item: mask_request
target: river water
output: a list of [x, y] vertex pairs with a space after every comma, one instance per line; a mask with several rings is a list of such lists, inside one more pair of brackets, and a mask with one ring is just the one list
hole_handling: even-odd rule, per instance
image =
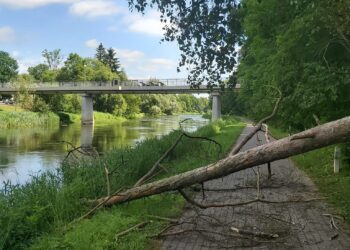
[[116, 148], [131, 146], [147, 138], [158, 137], [167, 134], [173, 130], [179, 128], [179, 121], [190, 118], [183, 126], [186, 131], [193, 131], [209, 122], [198, 115], [178, 115], [176, 116], [164, 116], [157, 118], [147, 118], [102, 124], [97, 122], [94, 126], [82, 126], [79, 124], [73, 124], [64, 127], [38, 128], [0, 129], [0, 187], [2, 187], [6, 181], [11, 181], [12, 184], [23, 184], [29, 181], [32, 176], [37, 176], [46, 171], [59, 167], [67, 152], [67, 144], [59, 141], [65, 141], [70, 142], [76, 146], [82, 145], [95, 147], [98, 152], [104, 152]]

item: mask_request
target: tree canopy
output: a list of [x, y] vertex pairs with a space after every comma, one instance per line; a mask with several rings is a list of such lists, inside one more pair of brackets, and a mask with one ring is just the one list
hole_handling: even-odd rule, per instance
[[102, 45], [104, 44], [100, 43], [96, 50], [95, 58], [99, 61], [108, 66], [113, 73], [121, 73], [120, 67], [121, 67], [119, 60], [116, 55], [116, 51], [112, 48], [107, 49]]
[[45, 72], [49, 70], [49, 66], [46, 64], [38, 64], [38, 65], [31, 67], [28, 68], [28, 73], [33, 76], [36, 80], [43, 81], [44, 76]]
[[[237, 62], [237, 46], [241, 45], [244, 37], [242, 32], [240, 12], [241, 4], [235, 0], [217, 0], [213, 1], [199, 0], [190, 1], [182, 0], [165, 1], [161, 0], [129, 0], [129, 5], [131, 9], [144, 13], [149, 8], [157, 8], [161, 14], [160, 20], [164, 23], [165, 36], [163, 40], [168, 41], [177, 41], [181, 52], [181, 57], [178, 70], [182, 67], [189, 71], [188, 81], [195, 87], [206, 82], [209, 86], [220, 84], [224, 84], [222, 77], [226, 75], [228, 79], [233, 80], [235, 72], [235, 66]], [[228, 84], [236, 84], [229, 80]]]
[[14, 78], [17, 74], [18, 66], [17, 61], [10, 56], [9, 53], [2, 51], [0, 51], [0, 82], [2, 83], [7, 82]]
[[49, 69], [53, 70], [57, 70], [61, 63], [63, 59], [63, 56], [61, 55], [61, 51], [60, 49], [56, 49], [52, 51], [48, 51], [46, 48], [42, 53], [43, 58], [44, 56], [45, 61], [49, 68]]
[[241, 52], [241, 62], [238, 69], [239, 77], [242, 84], [242, 90], [240, 96], [242, 108], [253, 117], [260, 118], [270, 111], [274, 101], [265, 97], [267, 96], [274, 97], [274, 88], [280, 89], [284, 97], [279, 113], [278, 121], [281, 125], [297, 130], [307, 128], [315, 125], [314, 115], [318, 117], [322, 122], [333, 120], [349, 114], [350, 106], [350, 42], [350, 5], [348, 0], [330, 1], [325, 0], [309, 1], [266, 0], [260, 2], [253, 0], [243, 0], [243, 23], [246, 39]]

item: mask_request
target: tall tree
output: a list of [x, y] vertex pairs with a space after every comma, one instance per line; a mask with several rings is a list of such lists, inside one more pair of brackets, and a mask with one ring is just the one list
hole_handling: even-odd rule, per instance
[[18, 67], [17, 61], [10, 56], [9, 53], [8, 53], [4, 51], [0, 51], [0, 83], [4, 83], [9, 81], [15, 77], [17, 76], [18, 72], [17, 73]]
[[74, 81], [72, 82], [85, 81], [86, 79], [85, 63], [84, 59], [77, 54], [75, 53], [70, 53], [66, 61], [65, 60], [64, 65], [60, 70], [60, 71], [57, 77], [59, 81]]
[[52, 51], [48, 51], [46, 48], [42, 53], [43, 58], [44, 56], [45, 61], [49, 68], [49, 69], [53, 70], [57, 70], [59, 66], [63, 59], [63, 56], [59, 53], [61, 53], [61, 50], [60, 49], [56, 49]]
[[106, 63], [106, 57], [107, 53], [105, 48], [104, 47], [102, 43], [100, 43], [96, 50], [95, 58], [101, 62]]
[[119, 60], [116, 56], [116, 52], [113, 48], [109, 48], [107, 51], [105, 58], [105, 62], [107, 66], [108, 65], [112, 72], [117, 73], [121, 72], [120, 71], [120, 64]]
[[117, 74], [112, 72], [110, 68], [106, 65], [98, 60], [94, 59], [86, 58], [88, 59], [83, 59], [85, 60], [86, 80], [89, 81], [93, 81], [104, 82], [112, 80], [118, 78]]
[[33, 67], [29, 67], [28, 69], [28, 73], [32, 76], [34, 77], [34, 79], [42, 82], [44, 77], [44, 73], [49, 70], [49, 66], [46, 64], [39, 64]]
[[245, 0], [241, 2], [246, 5], [244, 12], [244, 28], [247, 39], [242, 50], [242, 59], [238, 69], [240, 79], [242, 86], [239, 97], [244, 108], [252, 116], [257, 119], [266, 114], [266, 110], [270, 110], [272, 103], [265, 97], [271, 95], [271, 86], [280, 89], [285, 97], [279, 109], [277, 120], [281, 126], [290, 127], [294, 130], [301, 130], [315, 125], [315, 115], [323, 122], [333, 120], [349, 114], [350, 106], [350, 45], [350, 6], [348, 0], [331, 1], [325, 0], [305, 0], [293, 2], [286, 0], [269, 0], [258, 2], [254, 0]]

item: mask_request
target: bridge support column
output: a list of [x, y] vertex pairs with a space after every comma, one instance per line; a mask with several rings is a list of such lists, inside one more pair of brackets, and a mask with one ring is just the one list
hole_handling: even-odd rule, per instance
[[220, 93], [218, 92], [212, 92], [212, 121], [213, 121], [217, 120], [221, 118], [221, 106]]
[[84, 125], [90, 125], [94, 123], [93, 110], [93, 96], [90, 94], [86, 94], [82, 95], [82, 106], [81, 123]]

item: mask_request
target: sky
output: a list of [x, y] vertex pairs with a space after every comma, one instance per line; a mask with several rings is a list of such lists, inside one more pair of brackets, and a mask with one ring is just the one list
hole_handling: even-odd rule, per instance
[[7, 51], [19, 62], [19, 73], [25, 73], [28, 68], [44, 61], [40, 53], [45, 49], [49, 50], [60, 49], [65, 58], [72, 52], [77, 53], [84, 57], [93, 57], [97, 46], [101, 41], [106, 48], [111, 47], [115, 49], [123, 67], [130, 79], [155, 77], [159, 79], [166, 78], [181, 78], [187, 76], [186, 72], [177, 73], [176, 69], [180, 53], [177, 44], [168, 42], [160, 43], [163, 34], [162, 25], [159, 19], [159, 13], [154, 10], [150, 10], [143, 16], [135, 12], [130, 12], [128, 7], [127, 0], [0, 0], [0, 50]]

